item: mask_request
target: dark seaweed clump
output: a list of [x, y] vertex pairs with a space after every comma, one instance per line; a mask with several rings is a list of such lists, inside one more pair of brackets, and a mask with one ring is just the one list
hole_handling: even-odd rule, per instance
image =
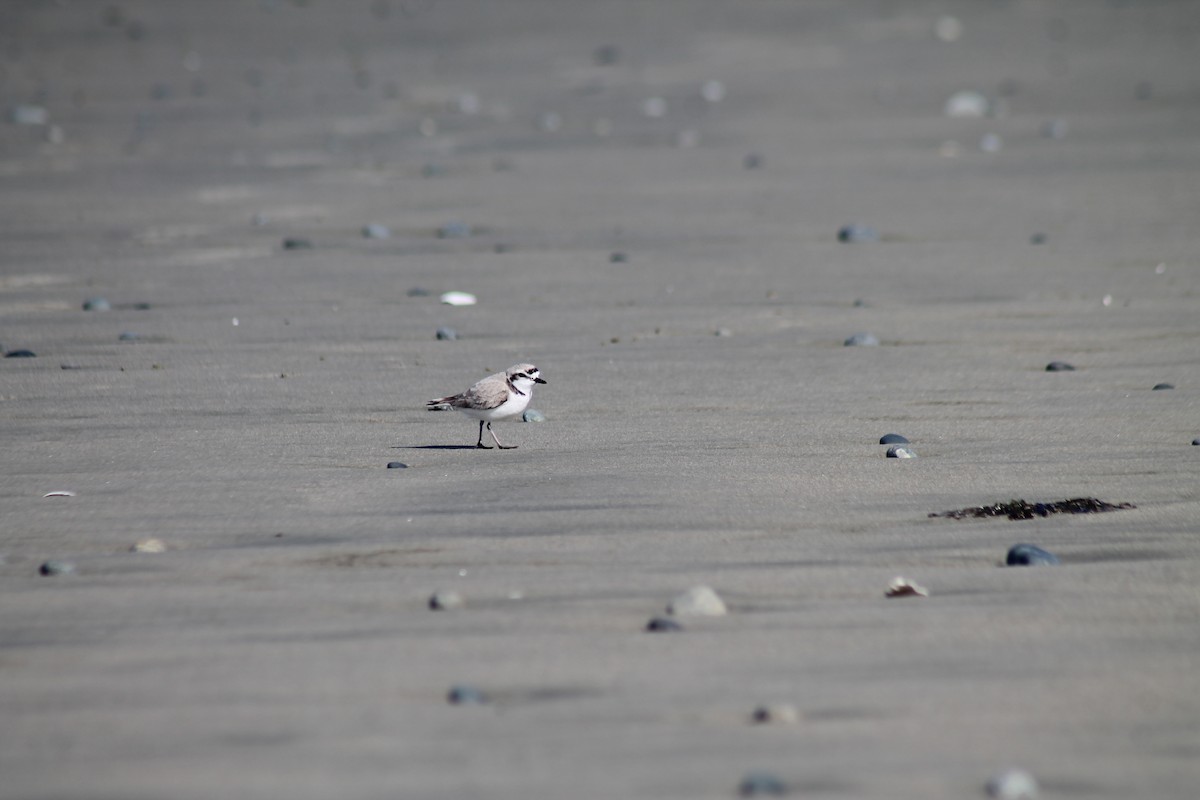
[[939, 517], [955, 519], [999, 517], [1006, 517], [1011, 520], [1025, 520], [1062, 513], [1074, 514], [1097, 513], [1136, 508], [1132, 503], [1111, 503], [1095, 498], [1075, 498], [1055, 502], [1043, 503], [1031, 503], [1023, 499], [1015, 499], [1003, 503], [930, 513], [928, 517]]

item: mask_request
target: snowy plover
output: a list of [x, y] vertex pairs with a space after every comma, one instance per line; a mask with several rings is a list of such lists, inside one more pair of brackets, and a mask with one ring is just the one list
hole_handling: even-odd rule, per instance
[[533, 384], [547, 384], [540, 376], [540, 370], [532, 364], [522, 363], [484, 378], [462, 393], [428, 401], [427, 408], [432, 410], [439, 406], [449, 406], [480, 422], [477, 448], [492, 449], [484, 444], [482, 438], [485, 425], [500, 449], [515, 449], [517, 445], [502, 445], [492, 430], [491, 422], [520, 415], [530, 403]]

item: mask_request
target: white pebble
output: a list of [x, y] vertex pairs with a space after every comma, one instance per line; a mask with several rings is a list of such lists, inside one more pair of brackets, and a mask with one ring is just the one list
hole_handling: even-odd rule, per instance
[[994, 133], [986, 133], [981, 138], [979, 146], [982, 151], [988, 153], [997, 153], [1002, 149], [1003, 143], [1001, 137]]
[[944, 108], [944, 115], [955, 118], [980, 118], [985, 116], [989, 109], [989, 103], [986, 97], [980, 93], [972, 91], [961, 91], [952, 95], [946, 102]]
[[672, 600], [666, 608], [668, 614], [683, 616], [724, 616], [727, 612], [726, 605], [713, 589], [707, 586], [700, 585], [690, 588]]
[[1000, 800], [1035, 800], [1038, 795], [1038, 784], [1032, 775], [1024, 770], [1018, 769], [1007, 769], [993, 776], [986, 784], [986, 791], [989, 797], [996, 798]]
[[961, 37], [963, 30], [963, 25], [957, 18], [949, 15], [939, 17], [936, 21], [934, 29], [936, 37], [944, 42], [952, 42], [956, 41]]
[[166, 551], [165, 543], [161, 540], [156, 538], [146, 538], [138, 541], [131, 547], [131, 552], [140, 553], [162, 553]]
[[473, 295], [465, 292], [457, 291], [452, 291], [441, 294], [440, 301], [444, 304], [455, 306], [468, 306], [477, 304], [477, 298]]

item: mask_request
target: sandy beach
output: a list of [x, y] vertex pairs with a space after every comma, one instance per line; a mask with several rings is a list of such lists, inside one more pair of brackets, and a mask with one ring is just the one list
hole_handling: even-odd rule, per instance
[[[1190, 2], [505, 1], [20, 2], [0, 10], [0, 351], [0, 600], [0, 799], [274, 798], [731, 798], [749, 775], [772, 776], [790, 797], [929, 799], [985, 797], [985, 782], [1006, 767], [1028, 770], [1045, 798], [1195, 798], [1200, 789], [1200, 402], [1200, 11]], [[476, 451], [477, 422], [423, 405], [517, 362], [534, 362], [548, 382], [532, 395], [546, 421], [495, 423], [509, 450]], [[1135, 505], [1112, 513], [955, 520], [929, 514], [1007, 501], [1082, 498]], [[724, 617], [675, 616], [683, 632], [646, 632], [675, 596], [696, 585], [712, 586], [729, 608]], [[1060, 566], [1003, 567], [1013, 544], [1033, 543], [1059, 556]], [[884, 597], [896, 575], [928, 588], [929, 597]], [[885, 433], [904, 434], [916, 458], [886, 458]], [[796, 719], [756, 724], [756, 707], [790, 705]], [[462, 609], [430, 610], [435, 591], [459, 593]], [[479, 690], [485, 703], [447, 703], [453, 686]], [[474, 306], [440, 303], [449, 290], [474, 294]], [[150, 538], [166, 552], [132, 552]]]

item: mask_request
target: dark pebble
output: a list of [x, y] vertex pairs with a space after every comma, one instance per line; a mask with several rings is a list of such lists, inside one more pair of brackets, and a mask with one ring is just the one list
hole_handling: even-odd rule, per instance
[[27, 349], [20, 349], [16, 350], [10, 351], [5, 354], [5, 358], [33, 358], [37, 356], [34, 352]]
[[628, 263], [628, 258], [626, 254], [621, 252], [614, 252], [610, 254], [609, 259], [610, 263]]
[[664, 617], [655, 617], [648, 622], [645, 628], [646, 632], [683, 632], [683, 626], [675, 620]]
[[397, 462], [389, 462], [386, 467], [388, 469], [405, 469], [408, 465], [402, 462], [395, 461]]
[[452, 704], [463, 705], [479, 705], [484, 704], [488, 701], [485, 695], [481, 690], [471, 686], [459, 685], [451, 688], [447, 695], [447, 701]]
[[762, 156], [756, 153], [751, 153], [744, 156], [742, 164], [744, 169], [750, 170], [760, 168], [763, 164], [763, 160]]
[[447, 168], [439, 164], [427, 163], [421, 167], [421, 175], [425, 178], [433, 178], [445, 176], [448, 172]]
[[844, 341], [844, 346], [877, 346], [881, 343], [876, 336], [868, 332], [858, 333], [851, 336]]
[[1200, 437], [1196, 437], [1198, 438], [1193, 439], [1192, 444], [1194, 446], [1200, 446]]
[[837, 235], [838, 241], [845, 243], [852, 243], [871, 242], [878, 241], [880, 237], [878, 232], [874, 229], [868, 226], [854, 224], [841, 227]]
[[751, 772], [744, 776], [738, 787], [738, 794], [743, 797], [766, 795], [780, 796], [786, 794], [787, 790], [786, 784], [779, 778], [771, 773], [763, 772]]
[[1006, 564], [1010, 566], [1024, 566], [1057, 565], [1061, 563], [1057, 556], [1039, 547], [1029, 544], [1017, 544], [1010, 548], [1006, 557]]
[[111, 305], [108, 300], [102, 297], [87, 298], [82, 305], [82, 309], [86, 311], [107, 311], [111, 310]]
[[439, 340], [451, 340], [449, 341], [457, 340], [458, 335], [455, 329], [447, 327], [441, 327], [436, 330], [436, 339]]
[[313, 249], [313, 244], [310, 239], [289, 237], [284, 239], [282, 245], [285, 250]]
[[409, 289], [406, 293], [408, 297], [423, 297], [430, 296], [431, 294], [430, 290], [420, 287], [414, 287]]
[[1034, 233], [1030, 238], [1030, 243], [1034, 245], [1041, 245], [1047, 242], [1047, 238], [1046, 234], [1042, 233]]
[[894, 433], [889, 433], [881, 437], [878, 443], [882, 445], [903, 444], [908, 444], [909, 440], [902, 435]]
[[44, 576], [55, 576], [71, 574], [75, 573], [75, 565], [66, 561], [51, 559], [40, 565], [39, 570], [40, 574]]
[[608, 66], [618, 63], [620, 56], [620, 51], [618, 47], [614, 45], [604, 45], [597, 48], [593, 53], [593, 57], [596, 64], [602, 66]]
[[1053, 361], [1046, 366], [1045, 371], [1051, 372], [1064, 371], [1075, 371], [1076, 368], [1072, 365], [1068, 363], [1060, 361]]
[[1159, 383], [1152, 387], [1152, 390], [1158, 391], [1159, 390], [1170, 390], [1175, 388], [1173, 384], [1167, 383]]
[[472, 233], [471, 227], [463, 222], [456, 221], [444, 224], [437, 230], [437, 237], [440, 239], [465, 239], [470, 237]]
[[140, 339], [140, 334], [134, 332], [126, 331], [120, 333], [118, 337], [119, 341], [135, 341]]

